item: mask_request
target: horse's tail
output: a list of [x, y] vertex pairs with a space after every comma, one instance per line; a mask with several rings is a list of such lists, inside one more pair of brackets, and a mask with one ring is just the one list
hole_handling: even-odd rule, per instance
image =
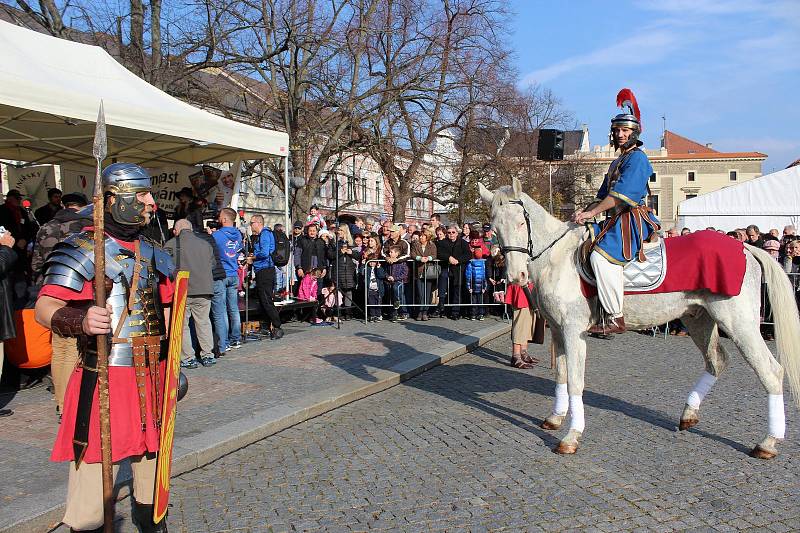
[[778, 356], [783, 367], [791, 389], [796, 402], [800, 407], [800, 317], [794, 295], [794, 291], [787, 275], [776, 260], [766, 252], [758, 248], [745, 244], [745, 246], [761, 264], [767, 287], [767, 294], [772, 307]]

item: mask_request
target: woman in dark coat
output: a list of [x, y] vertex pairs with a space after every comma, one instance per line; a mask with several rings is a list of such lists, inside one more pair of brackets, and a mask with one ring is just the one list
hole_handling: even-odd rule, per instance
[[386, 272], [383, 266], [384, 265], [379, 238], [377, 234], [371, 233], [367, 240], [367, 248], [363, 254], [362, 259], [364, 274], [363, 283], [364, 289], [367, 293], [368, 313], [368, 321], [372, 322], [382, 320], [381, 305], [384, 295]]
[[343, 301], [343, 319], [348, 320], [352, 317], [353, 297], [353, 291], [356, 286], [357, 265], [361, 258], [361, 250], [355, 247], [347, 225], [342, 223], [336, 231], [336, 240], [329, 243], [327, 251], [330, 267], [329, 277], [336, 280], [338, 290], [342, 293]]

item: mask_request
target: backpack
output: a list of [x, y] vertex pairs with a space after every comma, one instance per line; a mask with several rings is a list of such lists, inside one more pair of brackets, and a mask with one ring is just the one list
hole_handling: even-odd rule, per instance
[[286, 266], [288, 264], [291, 254], [290, 242], [286, 234], [283, 231], [279, 230], [273, 232], [275, 243], [275, 249], [271, 254], [271, 256], [275, 266], [280, 267]]

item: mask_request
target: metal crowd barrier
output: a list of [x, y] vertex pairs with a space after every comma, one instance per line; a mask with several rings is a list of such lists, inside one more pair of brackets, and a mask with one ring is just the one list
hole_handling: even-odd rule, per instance
[[[768, 297], [766, 283], [762, 282], [761, 287], [761, 305], [760, 309], [761, 325], [774, 325], [774, 319], [772, 309]], [[788, 273], [789, 279], [793, 289], [796, 303], [800, 310], [800, 273]]]
[[[359, 284], [363, 286], [364, 319], [366, 324], [369, 319], [369, 309], [398, 307], [398, 311], [403, 308], [459, 308], [463, 317], [463, 309], [475, 307], [502, 309], [502, 315], [506, 321], [510, 319], [507, 303], [495, 301], [493, 296], [495, 292], [505, 291], [506, 279], [498, 280], [499, 289], [495, 290], [489, 280], [488, 271], [486, 278], [482, 301], [478, 303], [472, 303], [467, 288], [465, 273], [466, 265], [455, 265], [452, 271], [449, 266], [442, 267], [437, 259], [426, 262], [417, 262], [414, 258], [404, 261], [409, 270], [408, 279], [402, 290], [406, 302], [396, 306], [391, 292], [392, 286], [384, 278], [376, 281], [384, 284], [384, 296], [378, 304], [369, 304], [370, 263], [380, 263], [375, 268], [388, 266], [386, 259], [373, 259], [365, 262], [360, 266], [359, 277]], [[450, 275], [458, 276], [460, 281], [458, 298], [455, 298], [450, 289], [455, 289], [454, 284], [450, 282]], [[423, 283], [417, 272], [419, 266], [423, 267], [423, 273], [435, 272], [429, 275], [436, 278], [428, 279]], [[439, 301], [444, 287], [445, 302]], [[436, 292], [436, 304], [431, 302]]]

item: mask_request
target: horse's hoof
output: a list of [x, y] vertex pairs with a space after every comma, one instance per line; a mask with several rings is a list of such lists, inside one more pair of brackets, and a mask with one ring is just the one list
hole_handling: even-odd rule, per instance
[[540, 429], [541, 428], [545, 430], [559, 430], [561, 426], [562, 425], [557, 425], [545, 419], [540, 425]]
[[767, 460], [775, 458], [777, 456], [777, 452], [768, 450], [763, 448], [758, 444], [749, 454], [751, 457], [761, 459]]
[[578, 443], [568, 443], [560, 442], [558, 446], [553, 450], [558, 454], [567, 455], [576, 454], [578, 447]]
[[543, 421], [540, 425], [541, 428], [545, 430], [558, 430], [562, 427], [562, 423], [557, 423], [553, 422], [548, 418]]
[[680, 431], [684, 431], [689, 429], [695, 426], [699, 423], [699, 419], [694, 418], [696, 419], [681, 419], [679, 425], [679, 429]]

